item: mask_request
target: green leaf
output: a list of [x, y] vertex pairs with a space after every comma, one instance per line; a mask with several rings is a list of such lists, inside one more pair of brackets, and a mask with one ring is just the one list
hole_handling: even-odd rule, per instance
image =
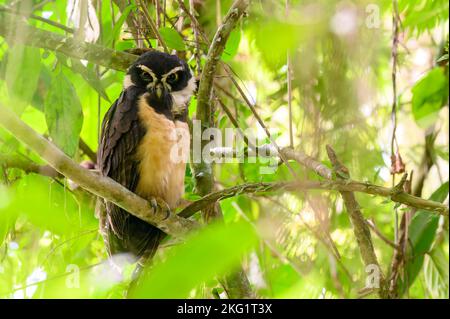
[[300, 43], [307, 42], [312, 33], [308, 30], [312, 27], [316, 28], [317, 32], [321, 33], [321, 25], [297, 25], [280, 21], [271, 20], [269, 21], [263, 21], [253, 24], [249, 30], [250, 31], [249, 38], [254, 39], [254, 44], [256, 48], [262, 55], [264, 61], [270, 68], [278, 68], [286, 63], [287, 53], [294, 51]]
[[237, 53], [241, 39], [241, 31], [238, 29], [236, 29], [231, 32], [226, 44], [224, 51], [221, 57], [223, 61], [227, 62], [233, 59]]
[[0, 247], [6, 238], [6, 236], [11, 229], [12, 229], [17, 216], [13, 211], [9, 208], [13, 199], [13, 195], [10, 189], [4, 185], [0, 183]]
[[17, 114], [21, 114], [27, 105], [30, 103], [37, 88], [41, 68], [40, 53], [39, 49], [16, 44], [8, 51], [5, 78], [11, 103], [10, 104], [16, 112]]
[[185, 51], [186, 49], [183, 39], [178, 33], [178, 32], [171, 28], [167, 27], [159, 28], [159, 32], [161, 36], [168, 48], [173, 49], [179, 51]]
[[415, 121], [421, 126], [425, 128], [432, 124], [436, 121], [439, 112], [441, 108], [445, 103], [448, 97], [448, 79], [443, 68], [438, 67], [432, 70], [424, 77], [416, 83], [412, 90], [413, 97], [412, 98], [412, 110]]
[[106, 46], [111, 46], [112, 42], [118, 39], [123, 25], [131, 12], [133, 10], [137, 7], [133, 4], [130, 4], [123, 10], [121, 15], [119, 19], [115, 22], [114, 26], [106, 41]]
[[83, 117], [81, 104], [74, 88], [70, 81], [66, 78], [62, 72], [58, 72], [53, 78], [50, 88], [45, 100], [45, 116], [50, 136], [53, 142], [63, 150], [68, 156], [74, 156], [78, 147], [79, 137], [81, 130], [83, 121]]
[[75, 59], [71, 59], [71, 63], [70, 67], [72, 71], [76, 72], [74, 73], [79, 73], [82, 77], [92, 88], [96, 90], [99, 95], [104, 99], [109, 102], [111, 102], [100, 79], [98, 77], [95, 71], [92, 69], [84, 66], [79, 60]]
[[29, 174], [18, 180], [11, 188], [9, 193], [10, 199], [10, 203], [5, 209], [9, 212], [9, 216], [21, 215], [26, 217], [33, 225], [43, 230], [49, 230], [56, 234], [72, 234], [87, 226], [92, 227], [97, 223], [93, 215], [88, 213], [84, 205], [82, 214], [80, 204], [74, 197], [73, 194], [62, 186], [54, 182], [50, 179], [36, 174]]
[[193, 236], [184, 244], [170, 250], [166, 259], [145, 270], [135, 288], [129, 295], [133, 298], [187, 298], [191, 290], [197, 287], [202, 283], [213, 278], [218, 275], [222, 275], [231, 271], [239, 264], [242, 256], [257, 244], [258, 239], [254, 229], [248, 223], [237, 223], [228, 225], [222, 224], [210, 225], [199, 233]]
[[49, 88], [51, 84], [52, 76], [52, 74], [48, 67], [44, 64], [43, 63], [40, 72], [38, 83], [38, 87], [33, 97], [31, 102], [32, 106], [39, 110], [39, 111], [44, 112], [44, 108], [45, 98], [47, 94]]
[[449, 54], [447, 53], [443, 55], [436, 61], [438, 62], [442, 62], [447, 61], [448, 64], [449, 58]]
[[449, 5], [448, 0], [424, 0], [420, 1], [402, 0], [399, 3], [399, 10], [404, 13], [404, 18], [402, 22], [402, 26], [420, 34], [427, 30], [431, 30], [448, 19], [449, 15]]
[[425, 262], [424, 269], [424, 274], [426, 287], [432, 298], [449, 298], [449, 274], [448, 259], [442, 249], [435, 247], [430, 253]]
[[[423, 210], [417, 211], [412, 219], [408, 229], [409, 230], [408, 235], [408, 249], [407, 253], [409, 262], [406, 269], [407, 271], [406, 278], [402, 281], [410, 286], [411, 286], [422, 268], [425, 254], [429, 251], [435, 238], [440, 216]], [[449, 190], [449, 182], [447, 182], [442, 185], [431, 195], [430, 200], [442, 202], [447, 198]], [[406, 291], [407, 285], [405, 284], [400, 284], [400, 291], [402, 294]]]

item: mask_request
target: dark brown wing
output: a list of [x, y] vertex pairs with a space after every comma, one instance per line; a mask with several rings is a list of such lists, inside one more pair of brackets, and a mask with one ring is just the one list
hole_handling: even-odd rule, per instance
[[[105, 116], [103, 121], [98, 154], [98, 164], [102, 175], [110, 177], [130, 190], [135, 191], [139, 181], [139, 163], [135, 155], [140, 142], [147, 131], [140, 123], [138, 116], [138, 99], [142, 92], [133, 86], [122, 92], [120, 97], [111, 107]], [[107, 202], [106, 207], [107, 218], [104, 225], [107, 236], [106, 241], [110, 255], [120, 252], [130, 252], [139, 257], [144, 255], [149, 256], [153, 255], [162, 236], [162, 232], [156, 228], [130, 214], [114, 204]]]

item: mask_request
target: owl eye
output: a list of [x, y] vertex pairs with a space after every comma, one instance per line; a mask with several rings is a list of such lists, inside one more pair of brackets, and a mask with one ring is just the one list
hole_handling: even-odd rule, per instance
[[148, 82], [152, 82], [153, 81], [153, 77], [148, 73], [147, 72], [143, 72], [141, 73], [141, 77], [144, 81]]
[[167, 81], [170, 83], [175, 83], [178, 79], [178, 75], [177, 73], [173, 73], [169, 75], [168, 74]]

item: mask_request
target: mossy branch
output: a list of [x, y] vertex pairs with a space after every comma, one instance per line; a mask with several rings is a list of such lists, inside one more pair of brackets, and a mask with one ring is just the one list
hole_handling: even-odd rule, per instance
[[[122, 71], [126, 70], [138, 57], [138, 56], [124, 52], [114, 50], [98, 45], [80, 41], [71, 36], [65, 36], [44, 30], [38, 29], [23, 22], [15, 16], [0, 11], [0, 36], [2, 36], [11, 43], [19, 43], [34, 47], [47, 49], [61, 53], [67, 56], [88, 61], [109, 68]], [[20, 29], [20, 34], [17, 33]]]

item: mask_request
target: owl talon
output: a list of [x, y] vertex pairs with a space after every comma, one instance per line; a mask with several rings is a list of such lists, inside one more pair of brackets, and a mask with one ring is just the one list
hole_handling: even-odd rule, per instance
[[158, 208], [158, 203], [156, 199], [154, 198], [153, 197], [150, 201], [150, 205], [152, 208], [152, 209], [156, 211]]

